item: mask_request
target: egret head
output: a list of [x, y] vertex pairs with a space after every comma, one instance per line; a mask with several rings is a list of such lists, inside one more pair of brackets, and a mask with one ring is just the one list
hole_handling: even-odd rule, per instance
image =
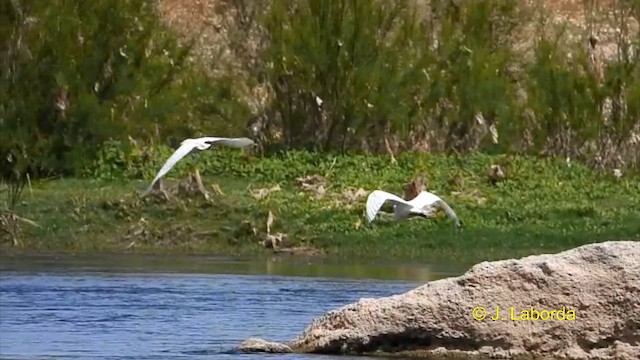
[[456, 232], [460, 232], [462, 229], [462, 221], [458, 219], [456, 219], [455, 224], [455, 226]]

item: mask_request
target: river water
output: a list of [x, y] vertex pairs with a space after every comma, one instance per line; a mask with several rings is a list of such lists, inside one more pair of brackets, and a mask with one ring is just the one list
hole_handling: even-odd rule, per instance
[[[411, 264], [402, 265], [313, 262], [275, 258], [236, 259], [215, 257], [155, 257], [123, 256], [81, 257], [41, 255], [13, 257], [0, 256], [0, 359], [7, 359], [233, 359], [237, 358], [248, 359], [272, 357], [276, 355], [234, 353], [234, 348], [246, 338], [259, 337], [276, 341], [288, 341], [295, 337], [315, 318], [334, 308], [368, 297], [381, 297], [404, 292], [431, 280], [459, 274], [464, 270], [463, 266]], [[286, 359], [316, 359], [332, 357], [309, 355], [289, 354], [280, 356]]]

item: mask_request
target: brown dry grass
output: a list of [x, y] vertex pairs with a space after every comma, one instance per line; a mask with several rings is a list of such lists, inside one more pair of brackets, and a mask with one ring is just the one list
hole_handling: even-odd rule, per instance
[[[188, 36], [197, 34], [199, 30], [209, 26], [213, 27], [212, 31], [220, 33], [226, 30], [220, 27], [224, 24], [223, 18], [238, 15], [232, 1], [228, 0], [159, 0], [158, 8], [164, 20], [170, 25], [181, 33]], [[605, 19], [611, 15], [614, 8], [621, 0], [545, 0], [541, 2], [536, 0], [527, 0], [528, 6], [541, 6], [557, 21], [568, 21], [572, 24], [586, 28], [589, 18]], [[637, 30], [639, 25], [635, 23], [631, 26]]]
[[[211, 76], [230, 74], [246, 78], [246, 74], [255, 66], [264, 43], [264, 34], [256, 23], [250, 24], [239, 21], [244, 17], [256, 15], [250, 11], [260, 11], [266, 9], [265, 5], [256, 5], [261, 1], [223, 0], [158, 0], [158, 9], [164, 22], [186, 39], [195, 38], [194, 60], [200, 61]], [[616, 55], [616, 38], [620, 20], [614, 10], [619, 2], [625, 0], [545, 0], [541, 2], [536, 0], [525, 0], [530, 9], [543, 10], [550, 15], [551, 21], [544, 26], [550, 31], [555, 27], [547, 25], [567, 24], [567, 28], [565, 42], [584, 42], [586, 47], [589, 35], [594, 35], [599, 39], [598, 54], [605, 59], [613, 59]], [[535, 31], [532, 27], [516, 38], [519, 43], [516, 47], [528, 47], [529, 41], [533, 40]], [[635, 19], [628, 18], [630, 33], [639, 33], [639, 26]], [[251, 84], [247, 84], [247, 96], [254, 91]], [[237, 4], [244, 4], [246, 8], [252, 8], [247, 13]], [[269, 2], [260, 2], [267, 6]]]

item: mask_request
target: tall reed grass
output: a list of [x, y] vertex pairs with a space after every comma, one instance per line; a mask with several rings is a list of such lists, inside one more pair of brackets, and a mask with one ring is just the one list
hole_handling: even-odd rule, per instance
[[[448, 1], [304, 0], [274, 0], [265, 21], [271, 43], [267, 50], [268, 77], [275, 96], [272, 119], [282, 128], [284, 141], [288, 146], [332, 150], [363, 149], [369, 151], [397, 150], [519, 152], [579, 158], [600, 166], [638, 166], [640, 150], [640, 76], [639, 37], [631, 25], [639, 23], [638, 5], [631, 1], [616, 1], [608, 18], [588, 17], [587, 30], [612, 29], [618, 32], [613, 44], [616, 56], [606, 60], [597, 56], [601, 46], [588, 31], [569, 31], [566, 24], [553, 24], [549, 17], [534, 9], [508, 0], [481, 0], [463, 3]], [[585, 12], [595, 5], [587, 0], [584, 5]]]

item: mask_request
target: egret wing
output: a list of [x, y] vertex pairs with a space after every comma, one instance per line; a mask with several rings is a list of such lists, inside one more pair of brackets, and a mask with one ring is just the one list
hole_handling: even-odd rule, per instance
[[155, 183], [169, 171], [174, 165], [195, 148], [197, 147], [197, 143], [192, 141], [183, 141], [176, 151], [169, 157], [157, 174], [148, 188], [146, 192], [150, 191]]
[[403, 205], [411, 208], [411, 204], [405, 200], [393, 194], [380, 190], [375, 190], [370, 193], [367, 199], [366, 206], [366, 211], [367, 217], [369, 222], [373, 221], [376, 215], [380, 209], [386, 201], [390, 201], [397, 205]]
[[202, 140], [206, 142], [211, 144], [215, 143], [226, 146], [236, 148], [243, 148], [255, 144], [253, 140], [245, 137], [241, 138], [231, 138], [209, 137], [204, 137], [196, 140]]
[[456, 225], [459, 226], [459, 218], [455, 212], [443, 199], [438, 196], [434, 194], [429, 192], [423, 191], [414, 199], [411, 202], [416, 208], [425, 209], [432, 206], [437, 206], [441, 208], [448, 216], [456, 221]]
[[459, 221], [457, 214], [454, 211], [445, 201], [441, 199], [437, 202], [444, 211], [448, 216], [456, 221], [457, 224]]
[[440, 197], [432, 193], [426, 191], [422, 191], [413, 199], [409, 201], [416, 209], [420, 209], [424, 210], [433, 206], [437, 202], [442, 200]]

